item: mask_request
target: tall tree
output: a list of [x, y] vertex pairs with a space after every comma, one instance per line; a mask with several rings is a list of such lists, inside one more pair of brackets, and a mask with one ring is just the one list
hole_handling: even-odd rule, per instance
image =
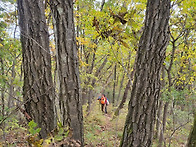
[[[0, 87], [1, 89], [0, 88], [1, 94], [1, 108], [2, 106], [1, 111], [1, 116], [4, 117], [5, 113], [5, 83], [3, 82], [5, 82], [3, 78], [0, 79], [2, 79], [1, 83], [2, 81], [1, 85], [4, 85]], [[4, 63], [1, 57], [0, 57], [1, 71], [1, 77], [3, 77], [5, 73], [4, 68]]]
[[113, 94], [112, 101], [114, 107], [115, 100], [116, 86], [117, 82], [116, 81], [116, 76], [117, 72], [116, 74], [117, 70], [117, 65], [115, 63], [114, 68], [114, 72], [113, 83], [114, 81], [113, 86]]
[[17, 0], [19, 16], [19, 23], [21, 34], [21, 38], [23, 58], [24, 80], [23, 95], [25, 106], [26, 111], [37, 124], [41, 128], [40, 137], [45, 138], [49, 132], [53, 130], [55, 126], [54, 111], [53, 107], [55, 106], [53, 101], [54, 97], [54, 89], [52, 80], [51, 69], [51, 60], [49, 48], [49, 38], [48, 29], [46, 24], [45, 13], [45, 5], [43, 0], [37, 0], [33, 1], [29, 0]]
[[72, 139], [80, 141], [83, 147], [83, 115], [82, 110], [81, 97], [79, 77], [79, 68], [78, 61], [76, 44], [75, 31], [73, 11], [73, 0], [51, 0], [51, 5], [53, 16], [54, 28], [57, 53], [57, 68], [60, 84], [59, 98], [60, 102], [60, 108], [63, 115], [63, 124], [69, 127], [72, 131]]
[[135, 63], [136, 64], [135, 69], [134, 81], [131, 94], [131, 98], [129, 104], [129, 108], [128, 113], [125, 124], [123, 135], [120, 146], [126, 147], [129, 146], [137, 147], [135, 146], [143, 146], [148, 147], [152, 145], [152, 142], [154, 126], [157, 103], [160, 96], [160, 77], [161, 69], [165, 56], [166, 47], [167, 47], [169, 39], [169, 29], [168, 24], [170, 13], [170, 0], [148, 0], [147, 5], [145, 23], [144, 30], [141, 38], [140, 39], [139, 46]]

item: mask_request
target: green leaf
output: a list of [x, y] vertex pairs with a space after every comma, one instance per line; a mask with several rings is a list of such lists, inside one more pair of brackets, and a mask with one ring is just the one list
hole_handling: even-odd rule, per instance
[[59, 141], [63, 140], [64, 137], [61, 135], [57, 135], [53, 138], [57, 141]]
[[37, 123], [33, 122], [35, 121], [33, 120], [28, 123], [29, 129], [30, 134], [34, 136], [34, 135], [38, 134], [41, 130], [41, 128], [39, 128], [35, 129], [36, 126], [37, 128]]
[[31, 128], [34, 128], [38, 125], [33, 121], [35, 120], [33, 120], [29, 122], [28, 126]]

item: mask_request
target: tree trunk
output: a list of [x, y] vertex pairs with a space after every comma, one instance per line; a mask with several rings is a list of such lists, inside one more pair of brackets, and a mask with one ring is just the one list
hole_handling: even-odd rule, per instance
[[[5, 111], [5, 82], [4, 84], [5, 80], [3, 78], [2, 82], [4, 83], [0, 84], [3, 86], [1, 88], [0, 86], [1, 90], [0, 88], [1, 94], [1, 108], [2, 106], [1, 110], [1, 114], [4, 119]], [[1, 75], [4, 76], [5, 75], [4, 68], [4, 63], [2, 59], [3, 58], [0, 58], [1, 68]]]
[[[98, 77], [102, 70], [105, 66], [108, 60], [107, 59], [107, 55], [103, 62], [100, 66], [96, 72], [94, 76], [97, 77]], [[88, 93], [88, 103], [87, 112], [90, 112], [91, 99], [92, 99], [90, 96], [93, 91], [91, 88]], [[91, 83], [91, 87], [94, 87], [96, 83], [96, 79], [94, 78], [93, 78]]]
[[15, 57], [12, 63], [14, 63], [12, 65], [12, 69], [11, 74], [11, 76], [12, 74], [10, 83], [9, 88], [9, 95], [8, 104], [8, 108], [9, 108], [13, 107], [14, 103], [14, 87], [13, 83], [16, 75], [15, 72], [15, 67], [16, 57]]
[[119, 105], [114, 114], [116, 116], [120, 115], [119, 114], [119, 111], [123, 108], [124, 104], [126, 101], [128, 94], [130, 88], [131, 80], [128, 80], [128, 82], [125, 89], [123, 97], [120, 104]]
[[115, 95], [116, 91], [115, 93], [116, 89], [116, 82], [117, 84], [116, 79], [116, 75], [117, 65], [115, 64], [114, 68], [114, 72], [113, 85], [113, 92], [112, 103], [114, 107], [115, 101]]
[[120, 146], [123, 147], [131, 146], [134, 147], [143, 146], [148, 147], [152, 145], [152, 141], [157, 105], [160, 95], [160, 75], [163, 62], [165, 58], [165, 53], [166, 49], [169, 39], [169, 33], [168, 24], [170, 12], [170, 0], [148, 0], [147, 5], [145, 24], [144, 31], [140, 39], [139, 46], [135, 63], [136, 65], [133, 87], [132, 86], [131, 98], [129, 104], [129, 108], [125, 124], [123, 135]]
[[117, 99], [117, 105], [119, 101], [120, 101], [121, 93], [123, 87], [125, 75], [125, 73], [123, 73], [123, 77], [122, 77], [119, 89], [119, 91]]
[[164, 134], [166, 126], [167, 113], [168, 111], [169, 102], [166, 102], [164, 106], [163, 117], [162, 126], [159, 137], [159, 143], [158, 147], [162, 147], [162, 145], [165, 139], [164, 138]]
[[54, 89], [52, 80], [51, 69], [51, 60], [49, 48], [49, 38], [48, 29], [46, 24], [45, 13], [45, 4], [43, 0], [17, 0], [19, 16], [19, 23], [21, 34], [21, 38], [23, 58], [24, 80], [23, 93], [23, 97], [26, 111], [37, 124], [40, 129], [41, 127], [40, 137], [44, 138], [53, 130], [55, 126], [54, 111]]
[[188, 140], [187, 147], [196, 147], [196, 111], [194, 114], [194, 122], [193, 127], [190, 133]]
[[60, 102], [60, 107], [63, 117], [63, 124], [69, 127], [72, 133], [72, 139], [80, 141], [83, 147], [83, 118], [80, 87], [79, 76], [79, 68], [77, 52], [75, 33], [74, 21], [73, 10], [73, 0], [52, 0], [51, 5], [53, 16], [54, 28], [55, 34], [55, 38], [57, 53], [57, 67], [60, 84], [59, 98]]
[[[5, 81], [3, 77], [2, 84], [1, 82], [2, 87], [0, 87], [1, 95], [1, 116], [2, 118], [0, 119], [4, 119], [5, 115]], [[2, 139], [5, 140], [6, 140], [5, 126], [6, 126], [5, 122], [2, 122], [1, 126], [2, 130], [3, 135], [2, 133]], [[4, 62], [2, 58], [0, 56], [1, 71], [1, 75], [4, 76], [5, 75], [4, 66]]]
[[[171, 93], [172, 82], [171, 71], [173, 64], [175, 51], [176, 49], [175, 41], [177, 40], [172, 37], [173, 41], [172, 42], [172, 52], [170, 62], [168, 69], [167, 70], [165, 66], [165, 68], [167, 72], [168, 82], [168, 92]], [[159, 142], [159, 147], [162, 147], [163, 141], [165, 141], [164, 138], [164, 134], [166, 126], [166, 122], [167, 116], [168, 111], [169, 101], [167, 101], [164, 106], [163, 118], [162, 125], [162, 129], [160, 133]], [[169, 94], [168, 97], [171, 97]], [[163, 73], [164, 75], [164, 70]], [[163, 78], [164, 80], [164, 77]]]
[[[157, 116], [156, 120], [157, 118], [156, 125], [156, 132], [155, 136], [158, 140], [160, 138], [161, 128], [162, 124], [161, 126], [161, 120], [162, 110], [163, 104], [163, 100], [159, 100], [159, 103], [157, 112]], [[162, 90], [165, 86], [165, 79], [164, 81], [165, 77], [165, 70], [163, 66], [162, 71], [162, 75], [161, 88]]]
[[[94, 98], [93, 93], [93, 89], [94, 85], [91, 85], [93, 86], [88, 88], [88, 92], [85, 98], [88, 98], [88, 101], [87, 112], [90, 113], [91, 103], [93, 96]], [[94, 50], [95, 52], [93, 52], [93, 58], [92, 56], [91, 66], [88, 66], [87, 74], [92, 74], [95, 62], [95, 58], [96, 54], [95, 54], [96, 50]], [[91, 81], [91, 77], [88, 77], [86, 82], [84, 83], [88, 85], [89, 85], [89, 84]], [[87, 64], [89, 64], [88, 61]]]
[[155, 137], [158, 138], [160, 137], [161, 127], [160, 129], [161, 123], [161, 116], [162, 112], [163, 102], [161, 99], [159, 102], [157, 114], [156, 128], [156, 132]]

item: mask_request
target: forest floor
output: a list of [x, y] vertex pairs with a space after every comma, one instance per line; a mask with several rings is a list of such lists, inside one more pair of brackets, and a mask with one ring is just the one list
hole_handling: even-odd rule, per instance
[[[85, 147], [117, 147], [120, 145], [120, 141], [122, 137], [126, 116], [128, 109], [127, 107], [128, 103], [126, 103], [124, 109], [120, 110], [120, 114], [117, 118], [113, 118], [114, 111], [116, 110], [116, 107], [113, 107], [111, 103], [107, 108], [108, 110], [108, 114], [104, 114], [101, 110], [101, 107], [98, 100], [94, 100], [91, 106], [90, 112], [87, 112], [87, 105], [83, 106], [84, 132], [84, 137]], [[175, 110], [175, 118], [176, 122], [173, 121], [173, 116], [168, 113], [167, 123], [166, 127], [165, 136], [166, 142], [165, 147], [185, 147], [186, 143], [190, 130], [193, 120], [192, 116], [187, 116], [188, 113], [180, 110]], [[28, 132], [29, 126], [23, 121], [22, 123], [17, 120], [16, 115], [8, 119], [4, 125], [6, 127], [0, 129], [0, 146], [7, 147], [7, 146], [12, 147], [28, 147], [28, 141], [29, 135], [33, 139], [37, 139]], [[60, 133], [56, 136], [49, 138], [58, 142], [64, 138]], [[153, 142], [153, 147], [158, 147], [158, 140], [155, 139]], [[37, 140], [37, 143], [44, 147], [42, 142], [46, 142], [46, 140]], [[186, 123], [189, 118], [190, 122]], [[170, 146], [169, 144], [170, 141]]]
[[[108, 111], [108, 113], [106, 114], [101, 111], [101, 107], [98, 101], [95, 100], [92, 104], [91, 107], [90, 113], [86, 113], [88, 112], [84, 111], [84, 134], [85, 146], [87, 147], [91, 147], [95, 146], [100, 147], [108, 147], [113, 146], [111, 147], [116, 147], [120, 145], [120, 139], [122, 135], [124, 126], [125, 116], [127, 115], [121, 115], [113, 119], [113, 113], [115, 109], [111, 106], [111, 104], [107, 107]], [[123, 109], [122, 111], [127, 111]], [[83, 109], [86, 110], [86, 108]]]
[[[120, 145], [120, 142], [123, 132], [126, 116], [128, 109], [127, 107], [128, 103], [126, 103], [124, 108], [120, 111], [120, 115], [114, 119], [113, 116], [114, 112], [116, 109], [116, 107], [114, 107], [110, 104], [107, 108], [108, 108], [108, 114], [105, 114], [101, 112], [101, 107], [98, 101], [94, 100], [93, 104], [92, 102], [90, 113], [86, 113], [86, 108], [85, 106], [83, 107], [84, 111], [84, 134], [85, 146], [88, 147], [116, 147]], [[190, 131], [193, 120], [192, 116], [188, 116], [188, 113], [179, 109], [176, 109], [175, 114], [175, 121], [173, 121], [174, 115], [171, 115], [171, 113], [168, 113], [168, 115], [165, 133], [165, 146], [168, 147], [184, 147], [186, 146], [186, 142]], [[158, 139], [154, 139], [153, 142], [153, 147], [157, 147], [158, 145]]]

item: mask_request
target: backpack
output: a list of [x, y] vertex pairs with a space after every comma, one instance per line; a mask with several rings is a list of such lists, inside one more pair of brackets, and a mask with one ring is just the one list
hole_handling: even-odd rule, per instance
[[106, 104], [109, 105], [109, 101], [108, 98]]
[[105, 98], [103, 96], [100, 101], [101, 104], [105, 104]]

